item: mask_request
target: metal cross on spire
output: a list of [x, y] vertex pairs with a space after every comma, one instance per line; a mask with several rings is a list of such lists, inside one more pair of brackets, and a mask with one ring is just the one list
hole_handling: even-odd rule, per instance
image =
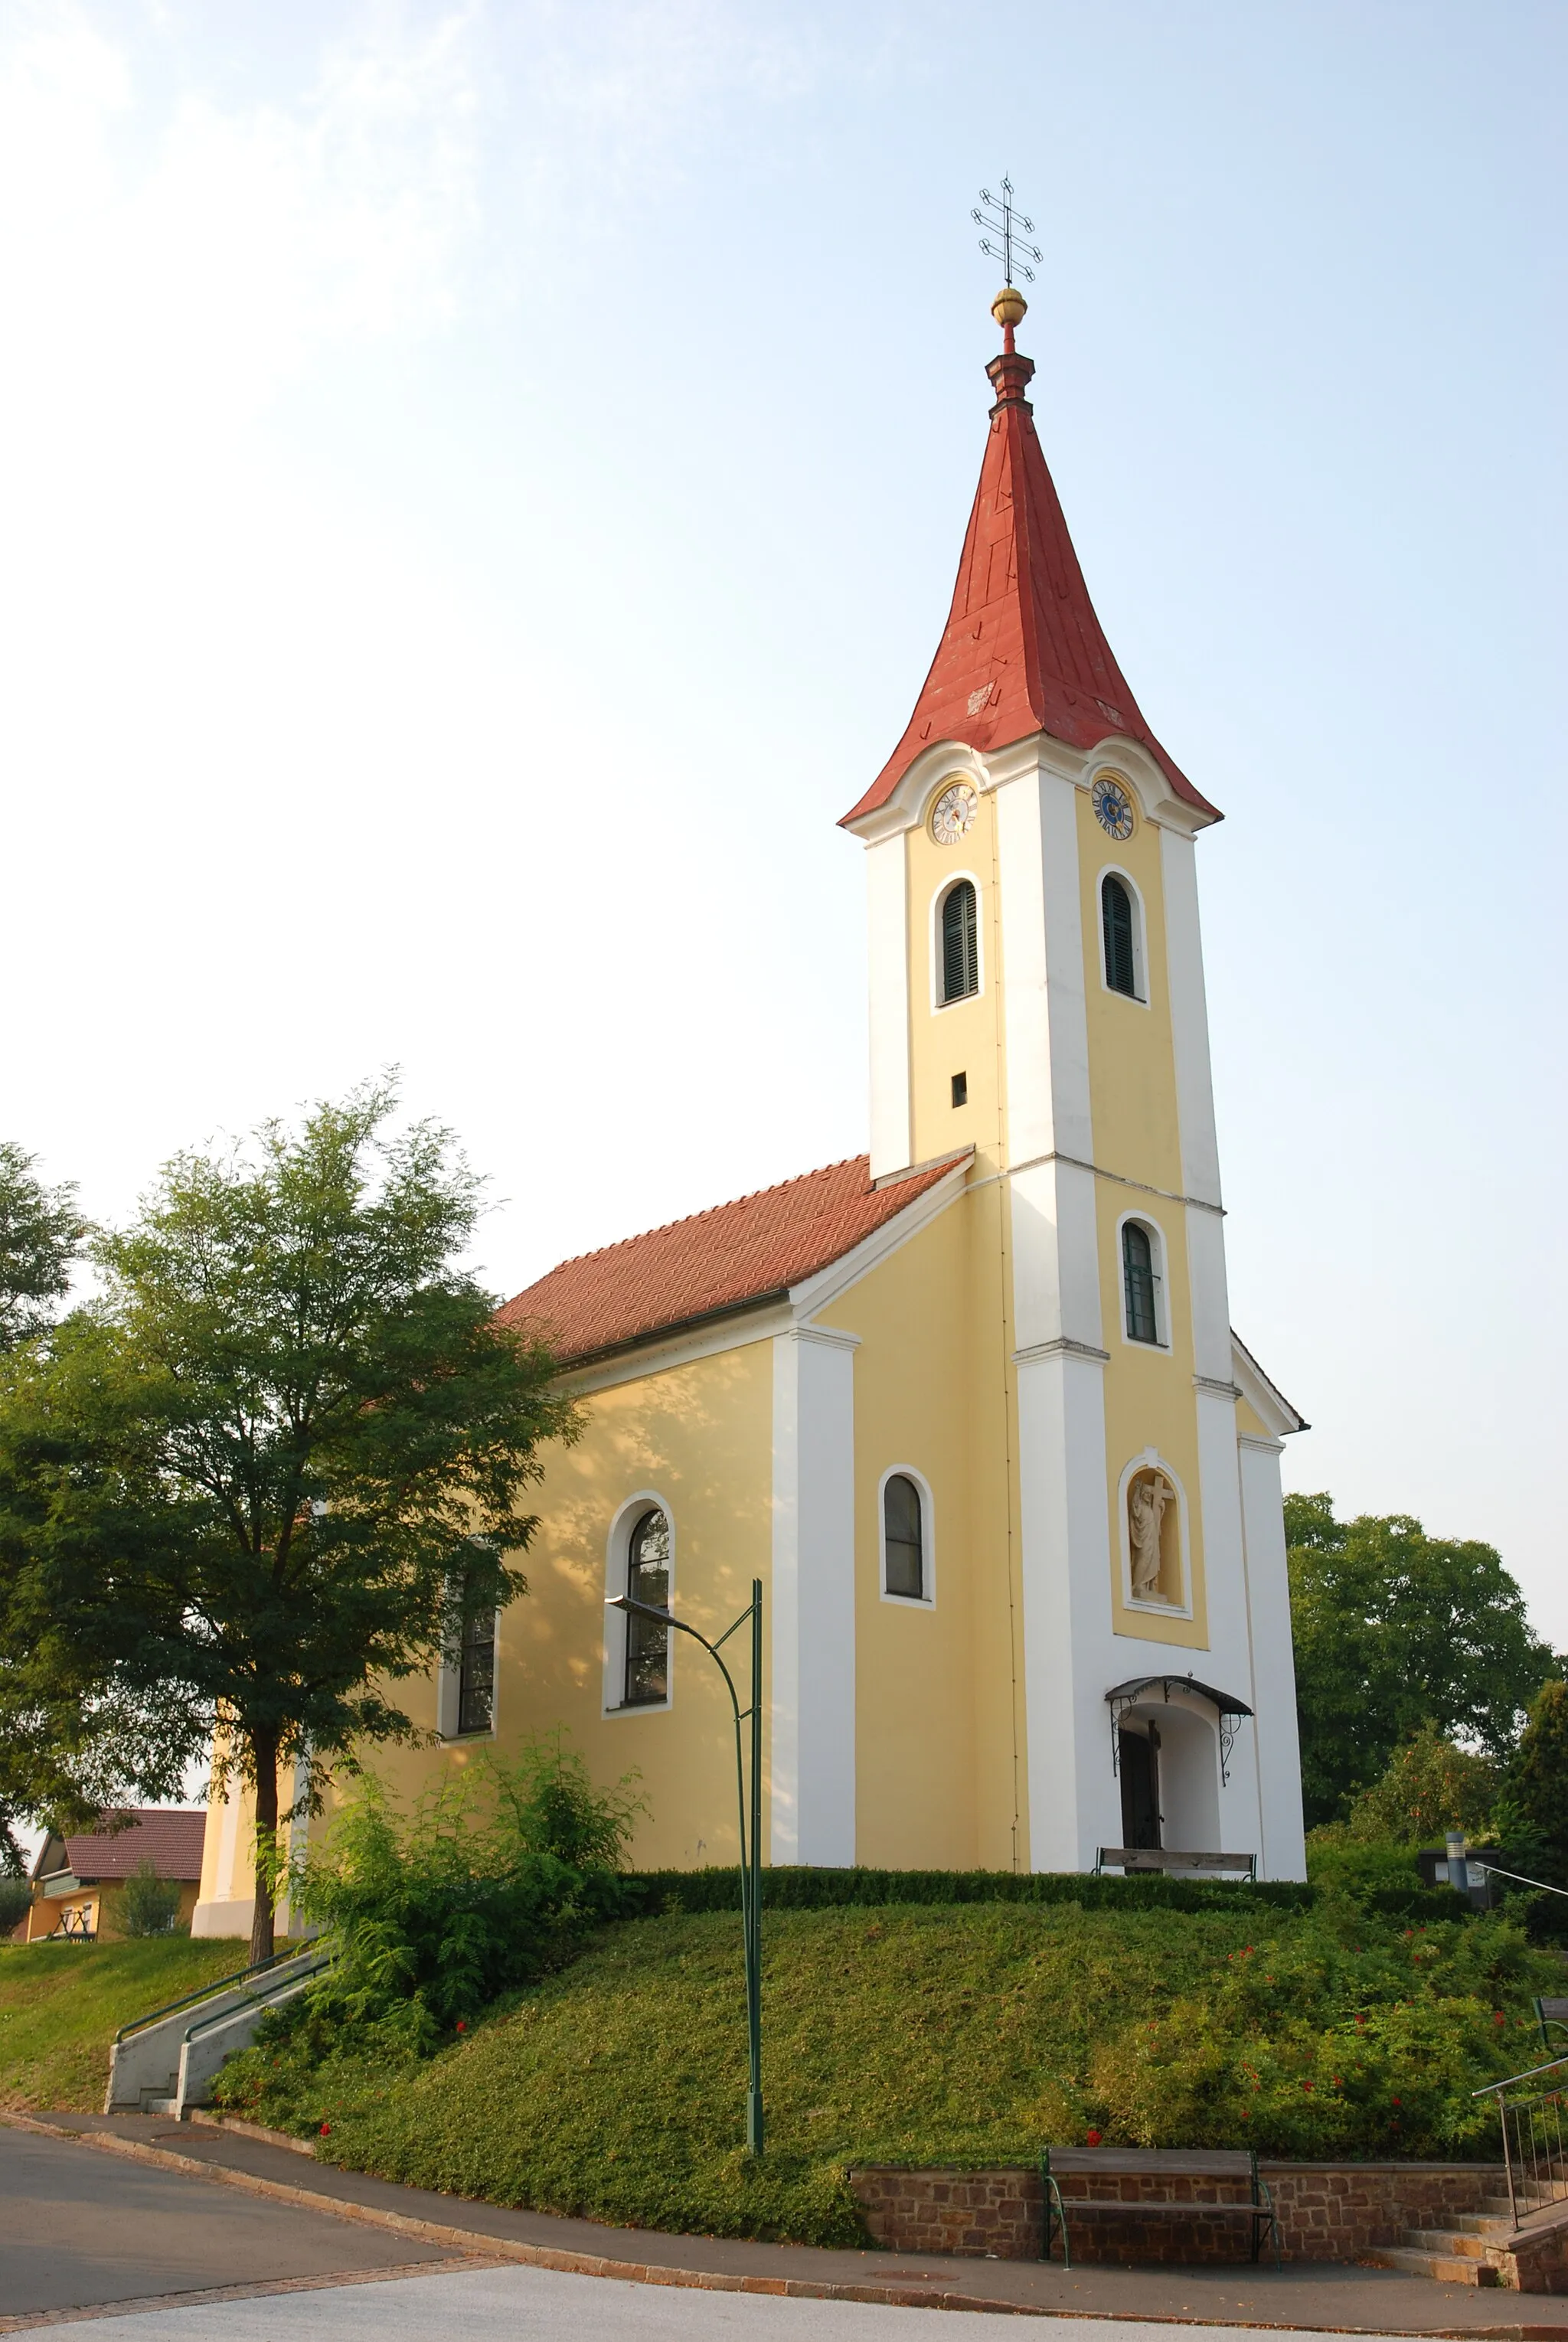
[[1014, 210], [1014, 190], [1009, 177], [1004, 175], [1000, 183], [1000, 200], [988, 190], [980, 190], [982, 207], [972, 208], [972, 220], [989, 232], [980, 239], [980, 249], [1003, 264], [1005, 285], [1014, 286], [1015, 267], [1029, 283], [1034, 280], [1034, 269], [1029, 263], [1039, 263], [1043, 256], [1040, 247], [1024, 238], [1034, 231], [1034, 220]]

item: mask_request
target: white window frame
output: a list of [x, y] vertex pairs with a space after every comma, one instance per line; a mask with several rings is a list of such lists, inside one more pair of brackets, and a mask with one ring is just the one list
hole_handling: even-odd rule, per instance
[[[1102, 987], [1109, 996], [1148, 1009], [1150, 1006], [1146, 936], [1146, 911], [1142, 891], [1130, 871], [1121, 863], [1107, 863], [1101, 866], [1094, 882], [1094, 911]], [[1106, 952], [1103, 887], [1107, 877], [1114, 876], [1127, 890], [1132, 902], [1134, 991], [1131, 996], [1110, 984]]]
[[[649, 1510], [657, 1507], [664, 1514], [669, 1531], [670, 1605], [674, 1602], [677, 1533], [675, 1513], [667, 1496], [657, 1489], [645, 1488], [626, 1498], [613, 1516], [606, 1542], [605, 1600], [626, 1595], [628, 1585], [631, 1538], [638, 1524]], [[670, 1630], [666, 1660], [666, 1693], [663, 1701], [625, 1703], [624, 1693], [628, 1618], [624, 1612], [605, 1607], [603, 1658], [602, 1714], [604, 1718], [654, 1716], [667, 1712], [674, 1705], [675, 1646], [674, 1630]]]
[[[929, 962], [932, 1014], [938, 1015], [964, 1007], [984, 996], [986, 986], [984, 943], [984, 890], [977, 872], [965, 868], [945, 874], [931, 900], [929, 915]], [[943, 943], [942, 936], [942, 908], [955, 886], [966, 881], [974, 888], [976, 916], [975, 941], [976, 983], [974, 990], [949, 1002], [942, 996]]]
[[[1118, 1481], [1116, 1503], [1122, 1571], [1121, 1590], [1124, 1607], [1141, 1616], [1191, 1621], [1193, 1615], [1193, 1580], [1187, 1496], [1180, 1476], [1159, 1451], [1151, 1446], [1131, 1459], [1124, 1466]], [[1132, 1590], [1131, 1549], [1127, 1500], [1131, 1478], [1145, 1468], [1159, 1470], [1173, 1484], [1177, 1500], [1178, 1557], [1183, 1601], [1179, 1604], [1134, 1598]]]
[[[1121, 1214], [1115, 1225], [1115, 1260], [1118, 1297], [1118, 1330], [1122, 1345], [1134, 1353], [1171, 1356], [1172, 1349], [1167, 1248], [1163, 1226], [1149, 1212], [1134, 1209]], [[1142, 1227], [1151, 1239], [1152, 1265], [1155, 1281], [1154, 1306], [1157, 1339], [1152, 1343], [1137, 1340], [1126, 1331], [1129, 1313], [1124, 1231], [1130, 1223]]]
[[[883, 1471], [876, 1489], [880, 1599], [895, 1606], [916, 1611], [932, 1611], [935, 1606], [935, 1562], [934, 1503], [929, 1482], [914, 1466], [897, 1462]], [[920, 1596], [894, 1594], [888, 1589], [885, 1510], [885, 1489], [894, 1476], [904, 1476], [913, 1482], [920, 1497], [922, 1522], [922, 1576], [924, 1591]]]

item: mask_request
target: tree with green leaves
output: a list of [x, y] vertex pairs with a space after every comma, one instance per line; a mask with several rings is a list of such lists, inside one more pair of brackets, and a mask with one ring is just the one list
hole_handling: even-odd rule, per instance
[[48, 1187], [36, 1176], [37, 1158], [13, 1141], [0, 1141], [0, 1351], [41, 1336], [54, 1324], [56, 1305], [69, 1290], [71, 1268], [86, 1232], [78, 1209], [73, 1182]]
[[[81, 1826], [90, 1821], [96, 1807], [81, 1786], [81, 1764], [91, 1732], [91, 1715], [78, 1696], [51, 1699], [41, 1693], [26, 1663], [27, 1655], [5, 1631], [4, 1576], [0, 1573], [0, 1873], [16, 1876], [24, 1867], [20, 1829], [30, 1821], [58, 1815]], [[37, 1158], [15, 1141], [0, 1141], [0, 1356], [45, 1337], [69, 1289], [72, 1268], [85, 1234], [72, 1183], [47, 1186], [37, 1175]]]
[[1479, 1542], [1432, 1539], [1418, 1520], [1403, 1516], [1336, 1519], [1330, 1496], [1291, 1494], [1285, 1506], [1304, 1802], [1308, 1827], [1337, 1818], [1350, 1799], [1379, 1779], [1398, 1747], [1424, 1724], [1503, 1761], [1512, 1750], [1523, 1712], [1554, 1666], [1553, 1654], [1530, 1628], [1521, 1591], [1493, 1547]]
[[30, 1636], [35, 1680], [57, 1691], [83, 1687], [155, 1723], [189, 1754], [214, 1735], [214, 1791], [237, 1772], [255, 1800], [255, 1959], [271, 1956], [280, 1771], [308, 1772], [313, 1807], [334, 1768], [353, 1772], [368, 1746], [421, 1737], [396, 1689], [437, 1664], [466, 1623], [526, 1592], [526, 1579], [506, 1556], [527, 1546], [535, 1523], [519, 1512], [544, 1442], [574, 1433], [545, 1342], [496, 1325], [494, 1299], [460, 1264], [476, 1226], [480, 1189], [446, 1131], [425, 1121], [397, 1130], [394, 1089], [384, 1083], [313, 1110], [297, 1130], [265, 1123], [245, 1146], [175, 1157], [127, 1228], [92, 1240], [101, 1295], [62, 1322], [46, 1346], [22, 1346], [0, 1365], [0, 1566], [8, 1571], [12, 1632]]
[[1418, 1847], [1442, 1842], [1449, 1829], [1458, 1829], [1477, 1841], [1487, 1832], [1499, 1789], [1500, 1767], [1486, 1755], [1459, 1746], [1429, 1720], [1395, 1751], [1383, 1777], [1353, 1797], [1344, 1827], [1350, 1840]]
[[1494, 1817], [1497, 1839], [1523, 1870], [1551, 1887], [1568, 1890], [1568, 1682], [1557, 1676], [1543, 1684], [1530, 1709], [1524, 1728], [1508, 1767]]

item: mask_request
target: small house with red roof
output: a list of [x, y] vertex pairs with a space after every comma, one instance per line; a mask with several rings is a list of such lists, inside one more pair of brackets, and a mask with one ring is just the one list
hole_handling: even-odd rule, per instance
[[[560, 1724], [602, 1780], [636, 1769], [648, 1805], [634, 1850], [644, 1866], [735, 1860], [731, 1709], [718, 1670], [661, 1612], [716, 1638], [764, 1587], [764, 1853], [775, 1864], [1064, 1870], [1150, 1867], [1305, 1875], [1279, 1454], [1303, 1420], [1231, 1329], [1198, 899], [1199, 841], [1222, 816], [1150, 727], [1098, 622], [1037, 434], [1016, 332], [1025, 304], [1012, 287], [1000, 295], [981, 474], [935, 656], [892, 755], [842, 821], [865, 856], [870, 967], [869, 1150], [558, 1266], [504, 1306], [504, 1322], [548, 1333], [583, 1414], [583, 1436], [548, 1456], [522, 1600], [474, 1631], [429, 1686], [427, 1720], [449, 1765]], [[248, 1847], [232, 1809], [214, 1808], [197, 1929], [246, 1930]], [[388, 1759], [412, 1789], [426, 1758]]]
[[114, 1824], [89, 1833], [47, 1833], [32, 1867], [33, 1905], [17, 1934], [21, 1941], [35, 1942], [49, 1937], [112, 1938], [119, 1932], [115, 1921], [115, 1897], [145, 1864], [159, 1879], [180, 1888], [175, 1926], [190, 1925], [201, 1877], [206, 1814], [200, 1809], [144, 1808], [115, 1817]]

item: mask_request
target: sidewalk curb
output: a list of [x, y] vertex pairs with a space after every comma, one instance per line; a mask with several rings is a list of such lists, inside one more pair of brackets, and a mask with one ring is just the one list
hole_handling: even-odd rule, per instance
[[[1125, 2312], [1059, 2309], [993, 2298], [935, 2287], [739, 2276], [627, 2260], [536, 2245], [419, 2219], [382, 2207], [359, 2204], [103, 2132], [77, 2129], [0, 2108], [0, 2125], [99, 2149], [135, 2161], [216, 2181], [251, 2194], [454, 2248], [467, 2256], [547, 2268], [554, 2271], [654, 2286], [1021, 2317], [1092, 2318], [1104, 2322], [1127, 2323]], [[1403, 2330], [1425, 2342], [1568, 2342], [1568, 2326], [1514, 2323], [1445, 2329], [1435, 2324]], [[1135, 2323], [1195, 2327], [1217, 2325], [1267, 2333], [1279, 2328], [1254, 2319], [1206, 2319], [1139, 2313]], [[1380, 2342], [1400, 2342], [1390, 2329], [1321, 2327], [1313, 2331], [1376, 2336]]]

